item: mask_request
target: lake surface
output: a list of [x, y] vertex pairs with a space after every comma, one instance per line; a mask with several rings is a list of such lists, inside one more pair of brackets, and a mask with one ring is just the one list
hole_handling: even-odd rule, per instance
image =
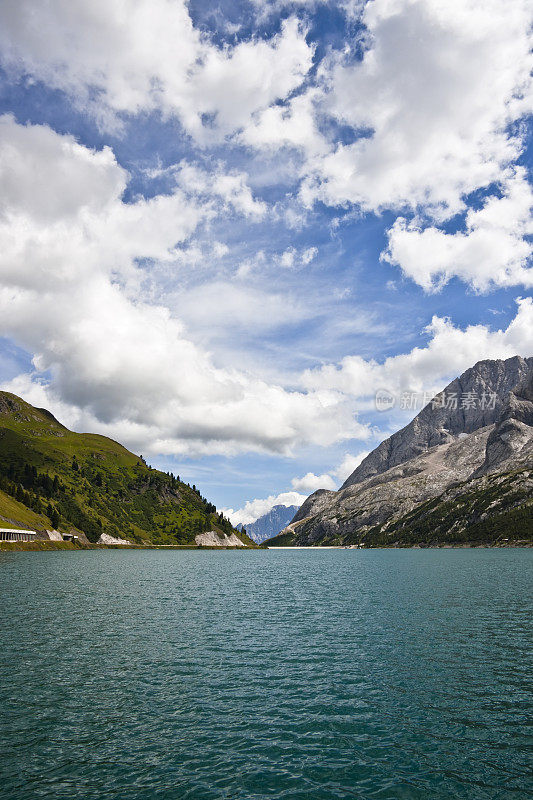
[[0, 716], [1, 721], [0, 792], [3, 800], [108, 800], [235, 800], [348, 798], [390, 800], [504, 799], [533, 797], [530, 767], [532, 578], [533, 550], [474, 550], [272, 551], [101, 551], [0, 553], [1, 642], [0, 659]]

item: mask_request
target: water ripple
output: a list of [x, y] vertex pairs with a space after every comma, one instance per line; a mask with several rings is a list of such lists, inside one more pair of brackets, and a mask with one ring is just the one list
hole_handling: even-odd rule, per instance
[[325, 800], [336, 798], [372, 800], [518, 800], [533, 796], [530, 770], [532, 550], [473, 550], [269, 552], [157, 551], [0, 553], [1, 668], [2, 798], [6, 800]]

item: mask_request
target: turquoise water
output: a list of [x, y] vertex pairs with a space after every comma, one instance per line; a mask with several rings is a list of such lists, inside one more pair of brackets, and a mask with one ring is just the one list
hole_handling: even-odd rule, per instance
[[46, 799], [199, 800], [368, 798], [384, 800], [508, 799], [532, 797], [527, 723], [531, 720], [531, 573], [533, 550], [468, 550], [322, 551], [104, 551], [0, 553], [1, 649], [0, 713], [1, 717], [0, 794], [4, 800]]

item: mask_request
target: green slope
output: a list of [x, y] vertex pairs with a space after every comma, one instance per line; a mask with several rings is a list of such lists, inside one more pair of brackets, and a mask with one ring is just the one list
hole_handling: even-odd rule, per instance
[[150, 468], [144, 461], [113, 440], [94, 434], [80, 434], [69, 431], [46, 410], [35, 408], [13, 394], [0, 391], [0, 521], [43, 529], [55, 527], [61, 530], [75, 529], [85, 534], [90, 541], [96, 541], [102, 532], [137, 542], [148, 542], [156, 544], [193, 544], [195, 535], [212, 529], [227, 534], [234, 532], [246, 545], [255, 546], [248, 537], [234, 530], [229, 522], [197, 490], [173, 476]]

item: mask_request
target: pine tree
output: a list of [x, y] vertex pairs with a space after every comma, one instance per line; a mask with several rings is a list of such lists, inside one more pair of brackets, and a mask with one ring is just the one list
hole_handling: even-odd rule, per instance
[[57, 529], [59, 525], [60, 520], [60, 516], [56, 509], [49, 503], [47, 511], [47, 515], [49, 518], [53, 529]]

